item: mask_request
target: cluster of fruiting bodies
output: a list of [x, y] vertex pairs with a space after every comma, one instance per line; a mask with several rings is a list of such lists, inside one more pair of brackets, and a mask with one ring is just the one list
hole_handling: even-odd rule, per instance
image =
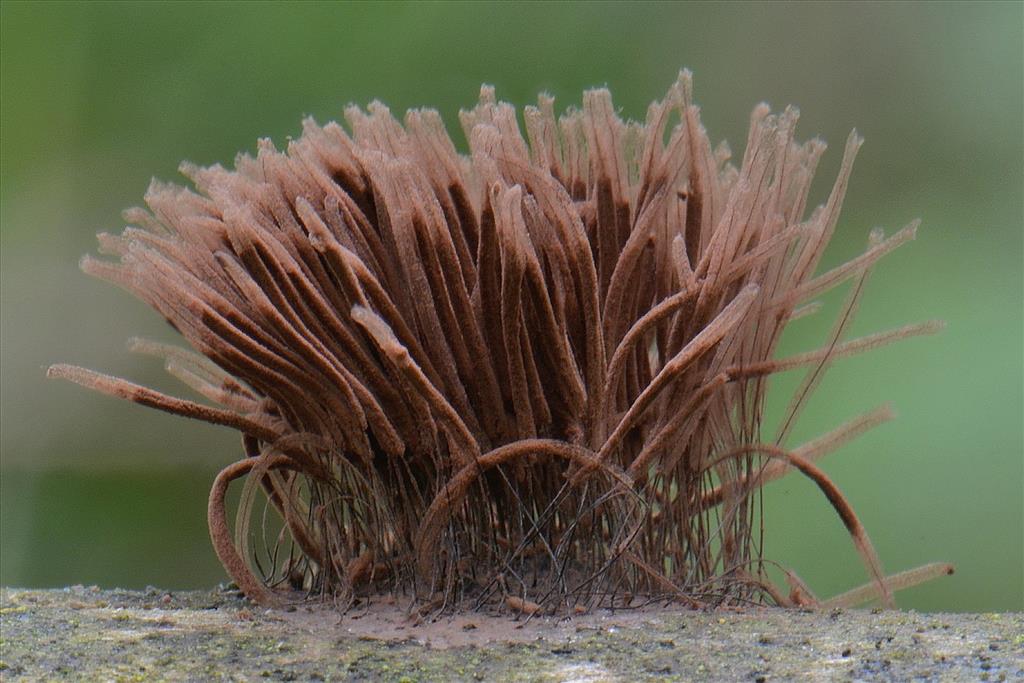
[[[210, 533], [224, 566], [246, 595], [276, 605], [293, 591], [349, 597], [368, 592], [406, 592], [428, 606], [496, 602], [554, 609], [664, 597], [698, 605], [770, 599], [782, 604], [818, 602], [791, 572], [789, 595], [772, 585], [760, 545], [760, 491], [766, 483], [795, 469], [819, 485], [851, 534], [873, 582], [838, 602], [891, 597], [891, 590], [949, 569], [938, 564], [886, 579], [857, 516], [814, 461], [891, 415], [883, 406], [795, 449], [784, 445], [800, 411], [831, 361], [895, 340], [938, 329], [932, 322], [847, 341], [845, 337], [872, 264], [914, 235], [914, 224], [886, 238], [876, 231], [861, 256], [817, 275], [819, 262], [835, 228], [860, 138], [850, 135], [837, 179], [826, 201], [807, 215], [808, 192], [824, 143], [794, 141], [797, 112], [755, 108], [743, 159], [734, 166], [727, 146], [712, 147], [692, 102], [685, 71], [664, 100], [651, 105], [644, 123], [622, 122], [606, 89], [586, 92], [582, 108], [555, 118], [550, 97], [523, 111], [525, 138], [513, 108], [484, 87], [478, 106], [460, 115], [469, 153], [459, 154], [436, 111], [410, 111], [401, 124], [380, 103], [345, 111], [349, 129], [306, 121], [303, 134], [282, 152], [263, 140], [255, 157], [240, 155], [233, 170], [182, 166], [195, 190], [155, 183], [121, 235], [100, 235], [101, 248], [116, 260], [85, 259], [83, 269], [124, 287], [161, 313], [195, 351], [137, 340], [134, 348], [166, 357], [168, 369], [216, 406], [180, 399], [79, 368], [54, 365], [52, 374], [151, 406], [241, 431], [246, 457], [224, 468], [212, 487], [209, 511]], [[775, 355], [788, 322], [818, 312], [817, 297], [847, 281], [851, 291], [823, 348], [785, 359]], [[800, 367], [807, 372], [771, 439], [762, 423], [769, 375]], [[254, 500], [261, 489], [281, 520], [262, 544], [253, 541]], [[246, 478], [233, 534], [227, 521], [225, 494], [231, 481]]]

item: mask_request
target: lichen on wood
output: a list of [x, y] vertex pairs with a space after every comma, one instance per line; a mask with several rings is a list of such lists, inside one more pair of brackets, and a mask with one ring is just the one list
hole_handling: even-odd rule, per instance
[[455, 681], [725, 681], [910, 680], [981, 681], [1018, 680], [1024, 677], [1024, 614], [921, 614], [912, 612], [855, 610], [812, 611], [757, 608], [712, 612], [657, 608], [597, 612], [567, 619], [546, 617], [511, 619], [486, 613], [466, 613], [417, 623], [401, 605], [363, 604], [342, 615], [329, 607], [310, 605], [287, 611], [261, 609], [235, 592], [189, 592], [101, 590], [79, 587], [60, 590], [3, 589], [0, 593], [0, 679], [7, 681], [64, 680], [150, 681], [161, 680], [257, 681], [261, 680], [450, 682]]

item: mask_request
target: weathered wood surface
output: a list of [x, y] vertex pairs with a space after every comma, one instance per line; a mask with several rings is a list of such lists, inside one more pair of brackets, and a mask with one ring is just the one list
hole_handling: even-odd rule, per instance
[[79, 587], [61, 590], [3, 590], [0, 596], [0, 679], [5, 680], [212, 680], [571, 681], [708, 680], [749, 681], [818, 680], [1024, 680], [1024, 614], [924, 614], [894, 611], [801, 612], [770, 609], [709, 613], [651, 608], [589, 615], [568, 620], [540, 617], [529, 620], [475, 613], [413, 624], [399, 605], [352, 610], [344, 616], [323, 607], [300, 607], [291, 611], [265, 611], [228, 592], [106, 591]]

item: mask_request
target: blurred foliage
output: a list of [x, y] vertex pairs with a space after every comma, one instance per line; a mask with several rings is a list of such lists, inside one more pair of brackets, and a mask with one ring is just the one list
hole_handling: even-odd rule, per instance
[[[481, 82], [496, 84], [499, 96], [521, 106], [546, 89], [562, 107], [578, 103], [583, 88], [608, 84], [625, 116], [640, 119], [685, 65], [695, 71], [696, 99], [714, 139], [727, 138], [741, 155], [748, 113], [759, 100], [802, 106], [801, 137], [820, 135], [834, 146], [821, 165], [815, 200], [825, 196], [836, 170], [842, 141], [855, 125], [868, 140], [855, 169], [843, 218], [825, 265], [858, 253], [874, 224], [892, 231], [916, 216], [924, 220], [918, 241], [883, 261], [871, 282], [854, 335], [937, 317], [949, 321], [947, 332], [838, 364], [823, 383], [793, 438], [809, 438], [885, 400], [893, 400], [902, 417], [850, 445], [824, 463], [859, 512], [890, 572], [940, 558], [958, 564], [958, 575], [905, 594], [902, 606], [939, 610], [1024, 610], [1024, 370], [1022, 366], [1022, 162], [1022, 36], [1024, 12], [1020, 3], [517, 4], [491, 3], [31, 3], [6, 0], [0, 6], [0, 277], [0, 535], [0, 583], [19, 585], [207, 586], [223, 578], [206, 538], [204, 498], [214, 472], [240, 452], [236, 437], [42, 379], [48, 362], [75, 362], [178, 391], [154, 363], [125, 354], [122, 341], [133, 333], [173, 340], [171, 332], [141, 303], [77, 272], [77, 256], [94, 249], [94, 232], [119, 229], [119, 210], [139, 202], [151, 175], [172, 181], [179, 160], [226, 164], [264, 135], [281, 144], [300, 131], [301, 115], [339, 119], [343, 105], [381, 99], [399, 114], [410, 107], [433, 106], [457, 129], [457, 109], [472, 105]], [[864, 580], [842, 527], [812, 485], [792, 477], [766, 491], [766, 555], [793, 568], [824, 596]], [[817, 346], [828, 329], [827, 316], [802, 322], [786, 337], [784, 352]], [[778, 380], [780, 406], [799, 377]]]

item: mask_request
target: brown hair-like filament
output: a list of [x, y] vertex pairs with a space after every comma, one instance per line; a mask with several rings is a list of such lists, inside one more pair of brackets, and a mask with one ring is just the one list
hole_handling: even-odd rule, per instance
[[[345, 110], [348, 126], [304, 120], [302, 135], [280, 151], [267, 139], [229, 168], [181, 165], [193, 189], [154, 182], [123, 233], [99, 236], [104, 259], [85, 257], [82, 269], [132, 292], [166, 319], [190, 349], [135, 339], [131, 349], [164, 359], [167, 370], [202, 398], [189, 401], [74, 366], [54, 365], [48, 375], [161, 410], [234, 429], [242, 433], [245, 456], [220, 472], [210, 493], [209, 522], [214, 548], [228, 573], [248, 596], [263, 604], [283, 604], [291, 591], [350, 600], [358, 593], [409, 592], [423, 605], [493, 604], [540, 610], [627, 603], [641, 596], [665, 595], [692, 606], [773, 601], [782, 604], [847, 604], [878, 598], [890, 605], [892, 591], [942, 573], [940, 564], [886, 578], [857, 515], [815, 461], [894, 415], [885, 405], [800, 446], [786, 444], [803, 408], [833, 361], [941, 328], [935, 321], [847, 340], [871, 267], [916, 235], [916, 221], [887, 239], [875, 231], [861, 256], [815, 275], [835, 229], [861, 138], [853, 132], [825, 204], [807, 212], [807, 197], [825, 143], [795, 139], [798, 111], [755, 107], [743, 155], [732, 164], [727, 145], [713, 145], [694, 105], [690, 72], [683, 72], [642, 124], [620, 120], [607, 89], [588, 91], [580, 108], [556, 117], [551, 97], [524, 111], [525, 136], [513, 108], [485, 86], [475, 107], [459, 115], [469, 150], [460, 154], [436, 111], [412, 111], [400, 122], [379, 102]], [[769, 583], [760, 544], [762, 486], [795, 470], [816, 482], [846, 525], [874, 581], [831, 602], [819, 600], [794, 577], [790, 598]], [[851, 280], [850, 294], [822, 348], [779, 359], [778, 342], [790, 322], [823, 310], [815, 298]], [[768, 445], [764, 406], [773, 374], [801, 368], [807, 372]], [[250, 523], [260, 494], [280, 518], [270, 537], [258, 543]], [[234, 533], [229, 530], [224, 500], [230, 482], [246, 477]]]

